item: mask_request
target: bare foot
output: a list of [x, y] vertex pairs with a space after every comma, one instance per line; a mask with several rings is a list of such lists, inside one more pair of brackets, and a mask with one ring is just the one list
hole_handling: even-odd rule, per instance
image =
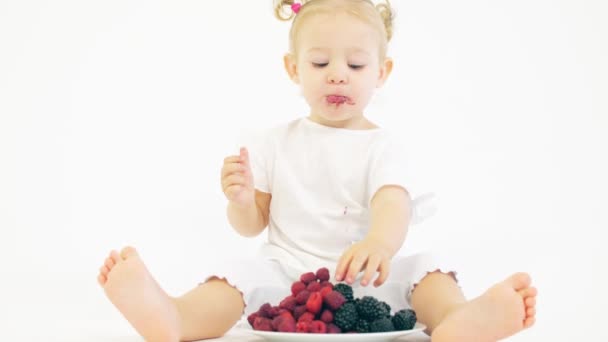
[[179, 314], [176, 306], [172, 299], [164, 292], [152, 277], [134, 248], [126, 247], [119, 253], [113, 250], [100, 269], [98, 281], [105, 291], [106, 295], [136, 330], [147, 341], [172, 342], [180, 340], [179, 319]]
[[537, 290], [531, 286], [531, 277], [525, 273], [516, 273], [505, 280], [493, 286], [480, 296], [461, 305], [448, 314], [445, 318], [435, 329], [432, 334], [432, 342], [460, 341], [475, 342], [494, 342], [515, 334], [524, 329], [533, 325], [535, 321], [536, 308], [535, 310]]

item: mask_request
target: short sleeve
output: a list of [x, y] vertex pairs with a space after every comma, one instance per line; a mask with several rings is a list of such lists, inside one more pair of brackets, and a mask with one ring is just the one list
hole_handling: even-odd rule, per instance
[[272, 174], [272, 159], [274, 154], [273, 149], [272, 137], [270, 134], [270, 130], [265, 130], [251, 134], [243, 140], [243, 145], [248, 149], [251, 166], [254, 182], [254, 187], [259, 191], [267, 193], [271, 193], [271, 182], [270, 178]]
[[396, 185], [402, 187], [410, 194], [410, 198], [414, 197], [413, 183], [414, 183], [413, 173], [407, 160], [407, 156], [403, 147], [392, 139], [387, 139], [375, 149], [370, 159], [371, 159], [367, 193], [368, 195], [367, 203], [371, 208], [371, 201], [378, 190], [385, 185]]

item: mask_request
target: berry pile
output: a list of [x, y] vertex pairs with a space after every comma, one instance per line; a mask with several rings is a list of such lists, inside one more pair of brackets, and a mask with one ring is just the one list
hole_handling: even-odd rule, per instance
[[351, 286], [343, 283], [334, 285], [329, 281], [330, 277], [328, 268], [320, 268], [316, 273], [310, 272], [302, 274], [299, 281], [294, 282], [291, 287], [291, 294], [283, 299], [278, 306], [273, 306], [269, 303], [265, 303], [255, 312], [249, 315], [247, 319], [254, 330], [282, 332], [311, 333], [353, 333], [386, 332], [400, 330], [409, 330], [413, 328], [416, 322], [416, 313], [409, 309], [401, 309], [391, 316], [391, 308], [388, 304], [370, 296], [355, 299]]

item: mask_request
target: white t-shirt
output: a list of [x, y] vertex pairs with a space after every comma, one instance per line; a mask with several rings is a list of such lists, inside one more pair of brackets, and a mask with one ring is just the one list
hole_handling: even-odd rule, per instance
[[322, 266], [333, 270], [340, 256], [352, 243], [362, 240], [366, 235], [370, 226], [370, 204], [373, 196], [383, 185], [398, 185], [408, 190], [412, 196], [410, 170], [407, 164], [405, 152], [391, 137], [387, 130], [380, 128], [365, 130], [351, 130], [324, 126], [304, 117], [271, 129], [253, 143], [248, 146], [255, 188], [260, 191], [272, 194], [269, 217], [268, 240], [260, 250], [262, 257], [278, 260], [290, 276], [297, 278], [302, 273], [316, 270]]

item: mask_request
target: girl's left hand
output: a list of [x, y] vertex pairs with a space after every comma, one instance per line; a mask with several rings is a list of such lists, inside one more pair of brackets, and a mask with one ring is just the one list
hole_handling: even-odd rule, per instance
[[367, 286], [376, 272], [380, 274], [374, 282], [375, 287], [382, 285], [388, 277], [390, 264], [390, 256], [385, 245], [380, 242], [371, 238], [367, 238], [354, 244], [348, 249], [343, 254], [338, 262], [337, 268], [335, 273], [337, 281], [345, 280], [347, 284], [352, 284], [359, 272], [366, 270], [361, 280], [361, 286]]

